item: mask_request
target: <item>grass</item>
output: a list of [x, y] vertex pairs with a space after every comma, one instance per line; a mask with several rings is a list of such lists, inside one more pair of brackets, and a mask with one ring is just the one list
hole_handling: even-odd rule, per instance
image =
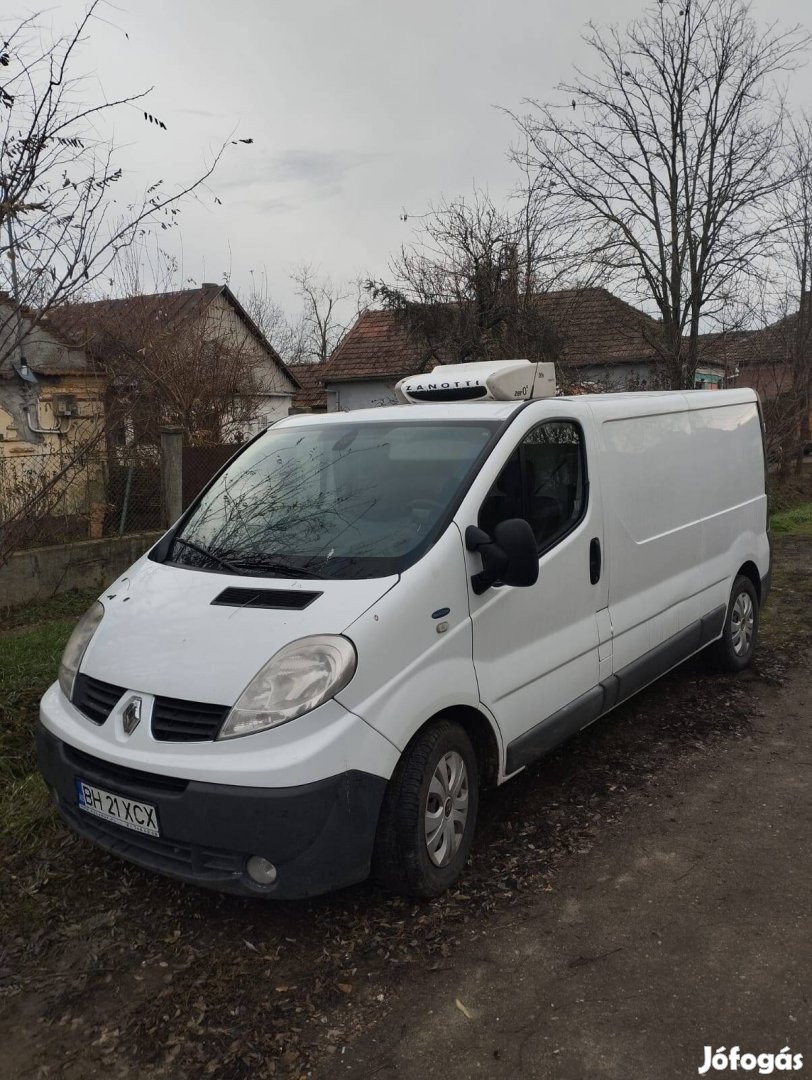
[[[46, 610], [51, 612], [50, 621], [37, 621], [0, 634], [0, 834], [12, 841], [17, 848], [34, 844], [54, 820], [45, 788], [36, 770], [34, 733], [40, 697], [56, 677], [59, 660], [76, 619], [67, 617], [69, 612], [75, 615], [87, 605], [75, 596], [73, 611], [67, 602], [56, 605], [55, 609], [38, 605], [37, 619], [41, 620]], [[29, 607], [24, 614], [35, 615]]]
[[771, 516], [771, 528], [774, 533], [784, 535], [812, 536], [812, 502], [806, 502], [791, 508], [779, 511]]
[[23, 608], [0, 614], [0, 631], [28, 626], [59, 618], [77, 617], [83, 613], [99, 595], [99, 589], [73, 590], [55, 596], [47, 600], [39, 601], [27, 605]]

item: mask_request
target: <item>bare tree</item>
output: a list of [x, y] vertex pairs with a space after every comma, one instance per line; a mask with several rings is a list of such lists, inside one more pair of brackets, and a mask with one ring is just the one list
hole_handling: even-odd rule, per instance
[[292, 319], [281, 305], [275, 302], [269, 292], [266, 271], [256, 274], [251, 270], [251, 287], [243, 301], [245, 309], [258, 328], [286, 363], [301, 363], [305, 348], [305, 328], [302, 316]]
[[317, 268], [310, 264], [302, 264], [290, 275], [302, 304], [301, 317], [296, 325], [299, 351], [295, 362], [309, 362], [324, 363], [341, 341], [352, 323], [364, 306], [360, 288], [349, 284], [343, 288], [336, 285], [328, 275], [320, 275]]
[[[160, 426], [168, 424], [183, 427], [187, 441], [201, 444], [226, 442], [251, 430], [259, 415], [264, 395], [280, 391], [279, 379], [249, 329], [214, 303], [206, 288], [199, 292], [169, 291], [74, 305], [66, 310], [72, 336], [82, 341], [97, 367], [106, 374], [111, 405], [108, 432], [117, 443], [158, 445]], [[60, 312], [57, 308], [52, 315], [59, 325]]]
[[797, 26], [784, 30], [756, 25], [744, 0], [660, 0], [624, 30], [591, 28], [585, 40], [592, 50], [594, 71], [578, 71], [575, 78], [559, 87], [564, 103], [557, 105], [529, 101], [530, 112], [515, 119], [527, 145], [516, 152], [519, 159], [536, 170], [561, 204], [578, 216], [594, 262], [607, 268], [614, 282], [655, 305], [663, 330], [652, 343], [661, 357], [661, 382], [674, 388], [693, 385], [702, 320], [722, 311], [774, 248], [775, 224], [767, 212], [768, 201], [789, 180], [780, 163], [784, 134], [784, 105], [772, 80], [796, 67], [810, 37]]
[[780, 223], [784, 226], [782, 237], [788, 271], [787, 305], [798, 312], [778, 325], [786, 329], [785, 364], [788, 369], [785, 379], [789, 393], [789, 417], [792, 422], [792, 433], [788, 436], [782, 466], [785, 471], [792, 459], [800, 467], [805, 446], [810, 440], [810, 411], [812, 407], [812, 116], [805, 114], [792, 127], [786, 162], [792, 181], [779, 192]]
[[244, 301], [246, 310], [283, 359], [290, 364], [324, 363], [343, 338], [352, 323], [366, 304], [362, 282], [352, 282], [338, 287], [328, 275], [323, 275], [312, 264], [302, 263], [289, 275], [301, 308], [292, 316], [270, 297], [265, 270], [259, 276], [251, 272], [251, 287]]
[[170, 192], [162, 178], [151, 184], [144, 195], [121, 210], [113, 210], [111, 190], [122, 182], [122, 169], [115, 164], [115, 144], [103, 134], [105, 120], [127, 106], [143, 112], [144, 121], [163, 136], [167, 126], [145, 108], [146, 91], [112, 101], [99, 94], [96, 100], [88, 100], [88, 82], [75, 73], [83, 40], [93, 28], [100, 0], [94, 0], [71, 33], [46, 43], [37, 15], [5, 28], [0, 58], [0, 125], [3, 129], [0, 156], [0, 287], [11, 293], [18, 305], [13, 325], [0, 327], [4, 350], [0, 357], [0, 366], [16, 353], [22, 362], [25, 333], [35, 329], [39, 320], [54, 306], [76, 298], [107, 273], [121, 251], [152, 226], [167, 229], [174, 224], [181, 200], [201, 187], [214, 169], [223, 149], [215, 153], [201, 175]]
[[506, 207], [497, 206], [486, 191], [475, 190], [471, 198], [460, 197], [443, 201], [421, 218], [414, 243], [404, 246], [390, 265], [392, 282], [371, 281], [366, 285], [373, 298], [393, 310], [427, 351], [427, 359], [449, 362], [495, 358], [524, 357], [534, 360], [552, 360], [558, 352], [558, 340], [537, 299], [538, 294], [553, 287], [565, 273], [572, 273], [570, 224], [562, 217], [554, 223], [548, 215], [549, 196], [536, 176], [529, 176]]

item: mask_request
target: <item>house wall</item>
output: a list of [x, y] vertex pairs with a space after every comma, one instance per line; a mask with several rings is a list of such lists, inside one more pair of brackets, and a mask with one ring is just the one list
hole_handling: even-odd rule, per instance
[[347, 411], [396, 404], [394, 386], [398, 380], [366, 379], [345, 382], [325, 383], [327, 398], [327, 411]]
[[[601, 390], [607, 392], [617, 392], [631, 389], [646, 390], [656, 390], [658, 373], [654, 366], [648, 363], [633, 363], [613, 364], [582, 365], [569, 369], [574, 376], [577, 371], [577, 380], [583, 383], [593, 383]], [[724, 384], [724, 377], [721, 369], [717, 371], [710, 367], [706, 367], [697, 372], [698, 378], [706, 389], [720, 389]]]
[[[90, 370], [85, 352], [64, 344], [43, 324], [33, 327], [24, 318], [22, 354], [31, 370], [41, 373], [38, 383], [23, 382], [12, 365], [19, 365], [19, 351], [16, 345], [16, 313], [11, 303], [0, 302], [0, 408], [0, 522], [26, 506], [32, 496], [47, 489], [49, 512], [63, 514], [90, 514], [96, 506], [101, 516], [105, 498], [103, 468], [95, 457], [73, 466], [77, 448], [91, 444], [103, 450], [105, 379]], [[69, 404], [72, 416], [60, 415], [60, 405]]]
[[295, 389], [293, 382], [275, 362], [223, 295], [219, 295], [208, 307], [202, 317], [205, 321], [206, 331], [213, 336], [232, 340], [235, 347], [241, 351], [252, 364], [256, 384], [249, 401], [250, 418], [233, 424], [229, 436], [250, 437], [271, 423], [288, 415], [292, 406]]
[[567, 366], [564, 369], [581, 383], [593, 383], [602, 390], [609, 392], [626, 390], [630, 384], [642, 388], [651, 381], [653, 373], [650, 365], [646, 363], [635, 363], [613, 364], [603, 364]]
[[[86, 440], [99, 430], [104, 420], [104, 379], [90, 370], [85, 352], [62, 343], [42, 324], [32, 328], [27, 320], [23, 320], [22, 354], [31, 369], [48, 373], [39, 383], [26, 383], [15, 373], [13, 365], [20, 364], [16, 344], [16, 317], [14, 307], [7, 301], [0, 301], [0, 458], [26, 453], [56, 453]], [[74, 418], [57, 418], [57, 409], [59, 397], [73, 397], [78, 415]], [[55, 429], [44, 434], [31, 428]]]

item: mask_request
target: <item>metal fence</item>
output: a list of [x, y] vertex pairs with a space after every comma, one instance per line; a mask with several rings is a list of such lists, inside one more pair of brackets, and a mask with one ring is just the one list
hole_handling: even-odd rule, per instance
[[211, 478], [233, 455], [239, 448], [239, 444], [223, 444], [219, 445], [184, 446], [182, 458], [182, 499], [184, 508], [189, 505]]
[[[36, 451], [0, 456], [0, 555], [47, 545], [160, 530], [167, 524], [162, 504], [161, 456], [157, 447], [132, 448], [113, 448], [81, 454]], [[236, 445], [184, 447], [182, 463], [183, 507], [187, 505], [236, 450]]]

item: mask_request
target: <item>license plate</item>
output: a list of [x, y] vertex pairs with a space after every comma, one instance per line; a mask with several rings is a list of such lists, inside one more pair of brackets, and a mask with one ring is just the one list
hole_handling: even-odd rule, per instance
[[82, 810], [104, 820], [113, 822], [126, 828], [153, 836], [160, 836], [157, 817], [157, 811], [155, 807], [93, 786], [78, 778], [76, 784], [78, 806]]

